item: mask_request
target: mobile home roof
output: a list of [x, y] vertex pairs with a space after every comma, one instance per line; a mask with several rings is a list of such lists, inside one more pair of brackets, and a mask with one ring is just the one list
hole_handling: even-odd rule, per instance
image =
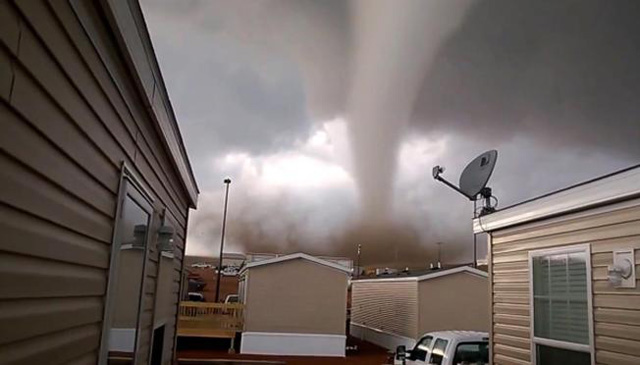
[[452, 269], [440, 270], [420, 276], [408, 277], [377, 278], [354, 280], [351, 282], [355, 283], [370, 282], [379, 282], [420, 281], [432, 279], [440, 277], [459, 273], [464, 272], [478, 276], [484, 277], [488, 277], [488, 273], [468, 266], [460, 266]]
[[491, 214], [475, 219], [473, 223], [474, 233], [489, 232], [521, 224], [588, 209], [624, 200], [640, 197], [640, 165], [636, 165], [629, 168], [622, 170], [551, 193], [508, 207]]
[[240, 274], [251, 268], [268, 265], [291, 260], [298, 259], [302, 259], [347, 273], [347, 274], [352, 271], [348, 268], [338, 264], [302, 253], [295, 253], [288, 255], [280, 256], [269, 259], [258, 261], [252, 262], [248, 264], [241, 270]]

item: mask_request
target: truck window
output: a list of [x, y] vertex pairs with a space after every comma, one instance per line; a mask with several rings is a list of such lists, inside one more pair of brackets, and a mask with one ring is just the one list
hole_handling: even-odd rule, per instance
[[416, 360], [425, 361], [427, 357], [432, 340], [432, 336], [426, 336], [419, 341], [411, 352], [411, 359]]
[[489, 363], [488, 346], [488, 342], [469, 342], [458, 344], [455, 352], [453, 364], [456, 365], [486, 365]]
[[430, 364], [440, 365], [442, 364], [445, 353], [446, 348], [448, 344], [448, 341], [443, 339], [437, 339], [433, 347], [430, 360]]

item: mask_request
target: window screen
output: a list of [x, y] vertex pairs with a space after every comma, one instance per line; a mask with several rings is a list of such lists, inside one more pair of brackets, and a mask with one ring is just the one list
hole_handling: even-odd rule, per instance
[[435, 342], [430, 360], [430, 364], [440, 365], [442, 364], [445, 352], [448, 342], [447, 340], [439, 339], [438, 338]]
[[534, 321], [534, 333], [536, 337], [581, 344], [589, 344], [587, 281], [587, 271], [585, 253], [584, 252], [533, 257]]

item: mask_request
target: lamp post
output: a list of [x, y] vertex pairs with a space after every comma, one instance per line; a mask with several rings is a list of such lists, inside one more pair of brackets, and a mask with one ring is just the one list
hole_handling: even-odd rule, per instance
[[357, 249], [356, 268], [356, 279], [358, 279], [360, 275], [360, 260], [361, 248], [361, 244], [358, 244]]
[[224, 243], [226, 226], [226, 221], [228, 202], [229, 186], [231, 182], [231, 178], [227, 178], [223, 181], [226, 186], [223, 217], [223, 218], [220, 249], [218, 266], [217, 269], [216, 291], [215, 302], [219, 302], [220, 286], [222, 266], [222, 260]]

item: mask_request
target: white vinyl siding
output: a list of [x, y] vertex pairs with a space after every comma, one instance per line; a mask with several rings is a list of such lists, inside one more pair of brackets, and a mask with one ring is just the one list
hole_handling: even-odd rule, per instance
[[418, 293], [416, 281], [356, 282], [352, 283], [352, 322], [389, 333], [414, 339], [418, 337], [417, 331], [418, 317]]

